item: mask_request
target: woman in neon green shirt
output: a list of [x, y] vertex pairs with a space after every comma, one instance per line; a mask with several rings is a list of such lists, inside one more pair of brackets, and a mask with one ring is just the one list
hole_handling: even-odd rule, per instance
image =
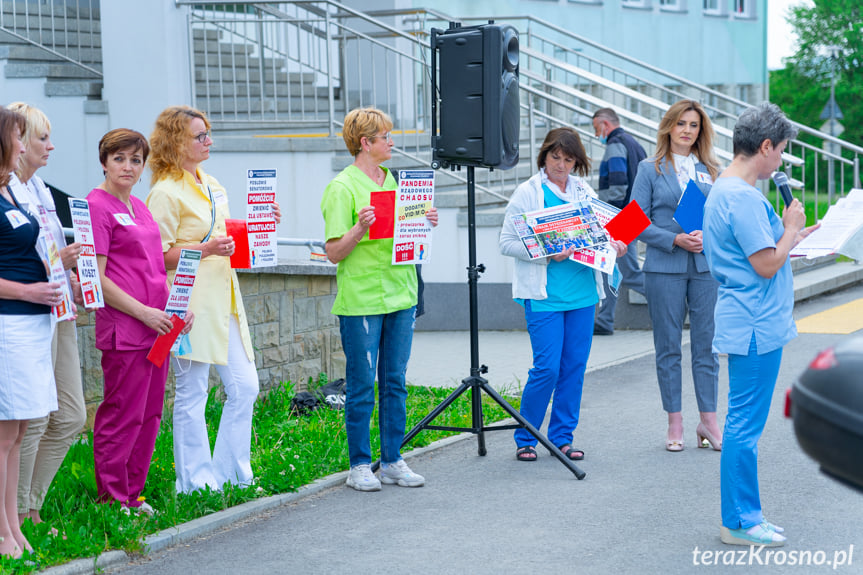
[[[373, 107], [352, 110], [344, 120], [343, 138], [355, 161], [333, 179], [324, 192], [321, 207], [326, 226], [326, 250], [330, 261], [338, 265], [337, 276], [338, 292], [331, 312], [339, 316], [341, 337], [346, 359], [346, 395], [345, 416], [351, 469], [346, 484], [360, 491], [375, 491], [381, 489], [381, 482], [409, 487], [418, 487], [424, 485], [424, 478], [410, 470], [401, 457], [399, 450], [403, 439], [406, 419], [405, 406], [406, 397], [405, 374], [411, 346], [417, 299], [417, 277], [414, 265], [391, 265], [393, 238], [369, 240], [368, 229], [375, 220], [374, 207], [370, 205], [371, 191], [396, 190], [397, 184], [391, 172], [379, 164], [390, 159], [393, 142], [389, 133], [393, 126], [392, 119]], [[369, 427], [374, 405], [374, 387], [376, 370], [379, 387], [379, 412], [382, 464], [380, 481], [372, 472]], [[433, 208], [426, 214], [432, 225], [437, 225], [437, 211]]]

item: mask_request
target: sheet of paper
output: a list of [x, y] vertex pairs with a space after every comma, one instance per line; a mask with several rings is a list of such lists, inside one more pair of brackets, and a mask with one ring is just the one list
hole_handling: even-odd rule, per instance
[[104, 307], [104, 301], [97, 262], [88, 201], [85, 199], [69, 198], [69, 203], [74, 232], [74, 240], [81, 245], [81, 252], [77, 262], [78, 277], [86, 309], [92, 309]]
[[371, 225], [368, 232], [370, 240], [387, 239], [394, 237], [395, 223], [395, 204], [396, 190], [390, 190], [388, 191], [379, 191], [371, 192], [370, 197], [370, 205], [375, 208], [375, 220]]
[[277, 245], [275, 216], [272, 205], [277, 195], [277, 170], [273, 169], [265, 170], [247, 170], [247, 227], [250, 264], [251, 268], [267, 267], [277, 265]]
[[392, 264], [396, 265], [425, 263], [430, 260], [432, 227], [426, 216], [427, 211], [433, 207], [435, 170], [401, 170], [399, 174], [399, 187], [395, 195], [394, 213], [395, 217], [393, 239], [394, 237]]

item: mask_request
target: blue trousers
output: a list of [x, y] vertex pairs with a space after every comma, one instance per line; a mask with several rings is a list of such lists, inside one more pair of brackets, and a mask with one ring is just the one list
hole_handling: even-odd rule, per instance
[[766, 423], [781, 361], [782, 348], [758, 356], [753, 334], [748, 355], [729, 354], [729, 385], [728, 408], [723, 437], [720, 472], [721, 476], [721, 504], [722, 524], [729, 529], [749, 528], [763, 521], [757, 472], [757, 445]]
[[644, 280], [649, 312], [653, 328], [657, 378], [663, 407], [666, 412], [673, 413], [682, 411], [681, 391], [682, 387], [682, 334], [685, 316], [688, 308], [690, 321], [691, 370], [699, 412], [715, 412], [717, 407], [719, 364], [717, 355], [711, 351], [714, 334], [714, 310], [717, 298], [718, 283], [709, 272], [698, 272], [690, 253], [687, 273], [670, 273], [644, 272]]
[[[585, 369], [591, 348], [594, 313], [594, 306], [560, 312], [532, 312], [529, 299], [525, 304], [525, 313], [533, 354], [533, 365], [522, 393], [520, 414], [537, 429], [541, 427], [549, 402], [553, 395], [552, 411], [548, 429], [548, 440], [557, 447], [572, 442], [572, 435], [578, 424]], [[520, 428], [515, 431], [515, 441], [518, 447], [535, 445], [537, 441], [527, 430]]]
[[400, 447], [403, 440], [406, 422], [406, 401], [407, 395], [405, 377], [408, 360], [410, 356], [415, 319], [415, 307], [386, 314], [359, 316], [339, 316], [341, 338], [346, 358], [346, 389], [345, 418], [350, 462], [351, 466], [371, 463], [370, 424], [375, 404], [374, 388], [376, 371], [378, 384], [379, 422], [381, 446], [381, 462], [389, 464], [401, 460]]

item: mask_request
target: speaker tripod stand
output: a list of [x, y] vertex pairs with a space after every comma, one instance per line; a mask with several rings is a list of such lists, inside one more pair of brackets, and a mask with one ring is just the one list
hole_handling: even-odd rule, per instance
[[[568, 458], [489, 385], [488, 381], [480, 375], [488, 371], [487, 367], [479, 364], [478, 337], [478, 310], [477, 285], [479, 274], [484, 272], [484, 266], [476, 263], [475, 194], [475, 166], [467, 166], [468, 224], [469, 252], [468, 280], [469, 288], [470, 326], [470, 343], [471, 357], [470, 376], [461, 381], [461, 385], [456, 389], [405, 435], [402, 448], [424, 429], [454, 431], [468, 431], [476, 435], [478, 440], [478, 455], [485, 456], [487, 452], [485, 442], [485, 432], [523, 428], [536, 438], [539, 442], [580, 480], [584, 478], [586, 474]], [[472, 426], [467, 428], [463, 427], [437, 426], [430, 423], [459, 397], [467, 391], [471, 392], [472, 410]], [[518, 423], [509, 425], [484, 426], [483, 419], [481, 393], [485, 392]]]

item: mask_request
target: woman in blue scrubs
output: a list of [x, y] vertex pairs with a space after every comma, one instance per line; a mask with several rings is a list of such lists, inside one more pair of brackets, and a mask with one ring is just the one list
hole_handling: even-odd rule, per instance
[[784, 529], [767, 521], [762, 513], [757, 476], [757, 443], [765, 426], [780, 365], [783, 346], [797, 335], [792, 315], [794, 300], [789, 251], [818, 226], [804, 228], [806, 219], [803, 207], [796, 199], [785, 209], [781, 220], [756, 184], [758, 179], [767, 179], [780, 165], [782, 152], [797, 131], [776, 105], [764, 103], [741, 114], [733, 132], [734, 160], [716, 181], [705, 204], [703, 242], [710, 271], [720, 284], [715, 312], [714, 353], [728, 353], [729, 379], [728, 411], [726, 419], [721, 460], [721, 540], [727, 544], [777, 546], [785, 544]]

